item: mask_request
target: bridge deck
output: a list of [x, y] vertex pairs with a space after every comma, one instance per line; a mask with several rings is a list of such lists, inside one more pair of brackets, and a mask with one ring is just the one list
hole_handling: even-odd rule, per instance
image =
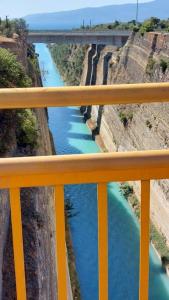
[[131, 32], [129, 31], [95, 31], [97, 32], [91, 31], [36, 31], [32, 32], [29, 32], [28, 37], [28, 42], [33, 43], [55, 43], [62, 44], [60, 43], [83, 44], [99, 44], [112, 45], [120, 47], [124, 45], [131, 34]]
[[96, 36], [102, 35], [105, 36], [130, 36], [131, 32], [132, 31], [118, 30], [114, 31], [110, 30], [102, 31], [80, 30], [76, 31], [62, 30], [63, 31], [57, 30], [46, 30], [42, 31], [41, 30], [37, 31], [31, 31], [29, 32], [29, 36], [33, 36], [42, 35], [46, 36], [47, 35], [55, 35], [53, 36], [64, 35], [72, 36], [76, 35], [81, 36], [85, 35]]

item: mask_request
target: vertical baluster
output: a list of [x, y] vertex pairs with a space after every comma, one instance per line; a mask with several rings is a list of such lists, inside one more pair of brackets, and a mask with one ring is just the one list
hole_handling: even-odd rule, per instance
[[20, 196], [20, 192], [19, 188], [12, 188], [14, 189], [10, 189], [10, 198], [11, 214], [12, 232], [13, 240], [14, 258], [15, 272], [16, 282], [17, 300], [26, 300], [26, 290], [25, 275], [24, 258], [23, 243], [22, 226], [21, 213]]
[[148, 300], [149, 296], [149, 234], [150, 214], [150, 181], [142, 181], [141, 184], [141, 219], [140, 228], [141, 226], [140, 233], [140, 281], [139, 296], [139, 300]]
[[107, 185], [105, 184], [100, 183], [99, 185], [98, 183], [98, 249], [99, 269], [99, 300], [108, 300], [108, 213], [107, 202], [108, 204], [107, 195]]
[[55, 189], [55, 204], [56, 224], [56, 254], [57, 262], [56, 260], [57, 265], [57, 269], [58, 289], [58, 300], [67, 300], [67, 264], [66, 251], [65, 230], [65, 221], [64, 200], [64, 187], [62, 186], [56, 186]]

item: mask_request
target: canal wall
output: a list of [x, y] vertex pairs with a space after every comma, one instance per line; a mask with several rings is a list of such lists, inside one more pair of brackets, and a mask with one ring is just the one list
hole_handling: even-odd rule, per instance
[[17, 56], [18, 61], [20, 61], [25, 69], [27, 70], [28, 66], [27, 54], [27, 50], [28, 46], [26, 40], [26, 36], [23, 35], [21, 39], [17, 34], [13, 34], [13, 38], [8, 38], [4, 36], [0, 36], [0, 48], [4, 48], [9, 50]]
[[[96, 129], [95, 134], [99, 133], [104, 143], [105, 147], [108, 151], [130, 151], [154, 149], [165, 149], [169, 148], [169, 104], [161, 103], [163, 104], [141, 105], [132, 105], [104, 106], [104, 108], [97, 106], [92, 106], [91, 111], [91, 117], [90, 121]], [[137, 34], [133, 34], [126, 45], [122, 48], [115, 48], [111, 46], [105, 46], [101, 51], [99, 60], [95, 69], [96, 85], [105, 84], [137, 83], [146, 82], [162, 82], [169, 81], [169, 35], [157, 33], [147, 33], [143, 36]], [[169, 180], [152, 182], [151, 193], [151, 219], [156, 226], [165, 237], [169, 246], [169, 224], [168, 220], [169, 212]], [[91, 66], [88, 67], [88, 54], [86, 54], [81, 82], [82, 86], [86, 84], [86, 74], [91, 71]], [[140, 197], [140, 185], [134, 184], [136, 194]]]
[[[22, 216], [26, 273], [27, 293], [27, 299], [56, 299], [56, 281], [55, 258], [55, 234], [53, 192], [53, 188], [40, 188], [22, 189], [21, 194]], [[37, 145], [33, 150], [28, 146], [25, 147], [18, 145], [17, 138], [18, 125], [16, 121], [16, 111], [0, 111], [1, 128], [0, 131], [0, 140], [3, 141], [3, 150], [1, 146], [1, 157], [40, 155], [50, 155], [53, 153], [48, 125], [47, 114], [45, 109], [36, 109], [32, 111], [36, 121], [38, 136]], [[12, 241], [9, 201], [8, 191], [0, 191], [0, 242], [1, 246], [0, 251], [0, 299], [16, 299], [16, 295]], [[18, 61], [20, 61], [24, 67], [27, 74], [32, 77], [33, 86], [39, 86], [41, 83], [36, 65], [32, 64], [27, 55], [29, 47], [25, 42], [25, 37], [21, 39], [17, 37], [10, 39], [4, 38], [0, 38], [0, 47], [8, 49], [17, 56]]]

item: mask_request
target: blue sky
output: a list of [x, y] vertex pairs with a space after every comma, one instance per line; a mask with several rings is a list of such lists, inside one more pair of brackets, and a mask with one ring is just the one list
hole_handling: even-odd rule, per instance
[[[49, 12], [54, 12], [63, 10], [67, 10], [76, 9], [89, 6], [99, 6], [115, 4], [128, 3], [136, 3], [136, 0], [0, 0], [0, 16], [3, 17], [7, 15], [10, 17], [21, 17], [30, 14], [34, 13]], [[142, 2], [148, 2], [152, 0], [139, 0], [140, 4]]]

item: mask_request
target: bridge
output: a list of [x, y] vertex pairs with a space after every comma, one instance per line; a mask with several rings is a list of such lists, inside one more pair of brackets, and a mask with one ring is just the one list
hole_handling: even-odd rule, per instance
[[110, 30], [110, 31], [60, 31], [39, 31], [29, 32], [28, 37], [28, 43], [44, 43], [49, 44], [47, 43], [66, 44], [93, 44], [100, 45], [98, 44], [109, 45], [113, 45], [119, 47], [120, 47], [124, 46], [128, 39], [131, 34], [131, 31], [114, 31]]

